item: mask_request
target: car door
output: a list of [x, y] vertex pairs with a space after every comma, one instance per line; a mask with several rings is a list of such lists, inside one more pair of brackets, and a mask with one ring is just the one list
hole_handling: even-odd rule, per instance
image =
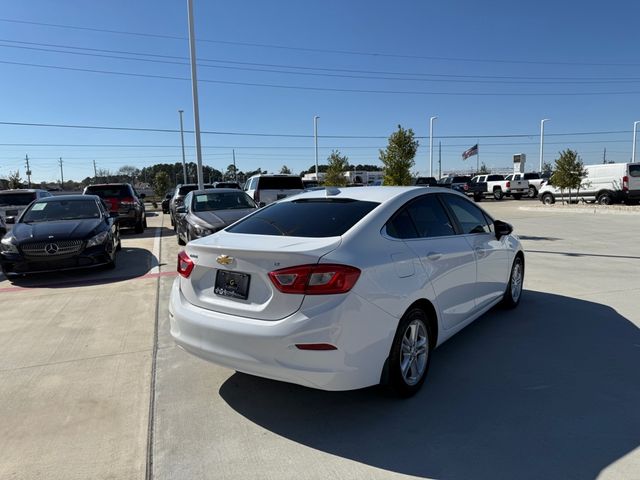
[[465, 321], [475, 311], [475, 301], [474, 288], [476, 277], [475, 257], [470, 246], [463, 236], [457, 235], [456, 227], [436, 194], [426, 194], [408, 204], [404, 210], [416, 233], [414, 238], [405, 238], [405, 242], [419, 259], [424, 268], [436, 295], [436, 300], [443, 327], [449, 329]]
[[443, 194], [442, 199], [460, 229], [460, 237], [466, 241], [473, 252], [477, 266], [475, 291], [476, 309], [482, 309], [504, 295], [509, 274], [508, 251], [505, 237], [498, 240], [494, 232], [493, 221], [480, 208], [465, 198], [455, 195]]

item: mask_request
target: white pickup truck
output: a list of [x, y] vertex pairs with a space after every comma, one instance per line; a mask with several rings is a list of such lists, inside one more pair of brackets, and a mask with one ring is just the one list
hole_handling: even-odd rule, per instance
[[496, 200], [500, 200], [506, 196], [511, 196], [515, 199], [518, 200], [524, 195], [528, 194], [529, 188], [529, 184], [527, 180], [507, 180], [503, 175], [493, 174], [489, 174], [485, 175], [478, 175], [472, 179], [472, 182], [486, 182], [487, 186], [487, 191], [485, 192], [485, 196], [490, 195]]
[[529, 187], [527, 195], [530, 198], [536, 198], [540, 189], [542, 185], [546, 180], [545, 178], [541, 177], [539, 173], [535, 172], [530, 172], [526, 173], [516, 173], [508, 175], [505, 178], [510, 181], [524, 180], [528, 181]]

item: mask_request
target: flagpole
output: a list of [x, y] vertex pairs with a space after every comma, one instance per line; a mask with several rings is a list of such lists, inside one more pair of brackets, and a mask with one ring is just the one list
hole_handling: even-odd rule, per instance
[[477, 140], [477, 161], [476, 176], [479, 172], [479, 140]]

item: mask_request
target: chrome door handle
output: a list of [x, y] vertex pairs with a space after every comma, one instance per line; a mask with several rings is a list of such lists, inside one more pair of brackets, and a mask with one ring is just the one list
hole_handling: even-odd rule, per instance
[[442, 257], [442, 253], [430, 252], [427, 254], [427, 258], [432, 261], [436, 261], [440, 259]]

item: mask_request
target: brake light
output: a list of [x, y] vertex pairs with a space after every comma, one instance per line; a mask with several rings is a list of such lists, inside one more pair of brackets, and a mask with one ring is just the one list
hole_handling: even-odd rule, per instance
[[340, 294], [348, 292], [352, 289], [360, 275], [361, 271], [354, 267], [344, 265], [328, 264], [319, 264], [315, 265], [306, 265], [287, 268], [274, 271], [269, 273], [269, 277], [276, 288], [283, 293], [314, 295], [331, 294]]
[[506, 184], [506, 188], [510, 188], [510, 181], [507, 181]]
[[135, 204], [135, 202], [133, 198], [131, 197], [125, 197], [120, 200], [120, 204], [124, 206], [134, 206]]
[[195, 265], [189, 256], [185, 251], [181, 251], [178, 255], [177, 267], [177, 271], [179, 275], [183, 276], [185, 278], [189, 277]]
[[628, 191], [629, 189], [629, 181], [628, 176], [623, 176], [622, 181], [622, 190], [624, 191]]

